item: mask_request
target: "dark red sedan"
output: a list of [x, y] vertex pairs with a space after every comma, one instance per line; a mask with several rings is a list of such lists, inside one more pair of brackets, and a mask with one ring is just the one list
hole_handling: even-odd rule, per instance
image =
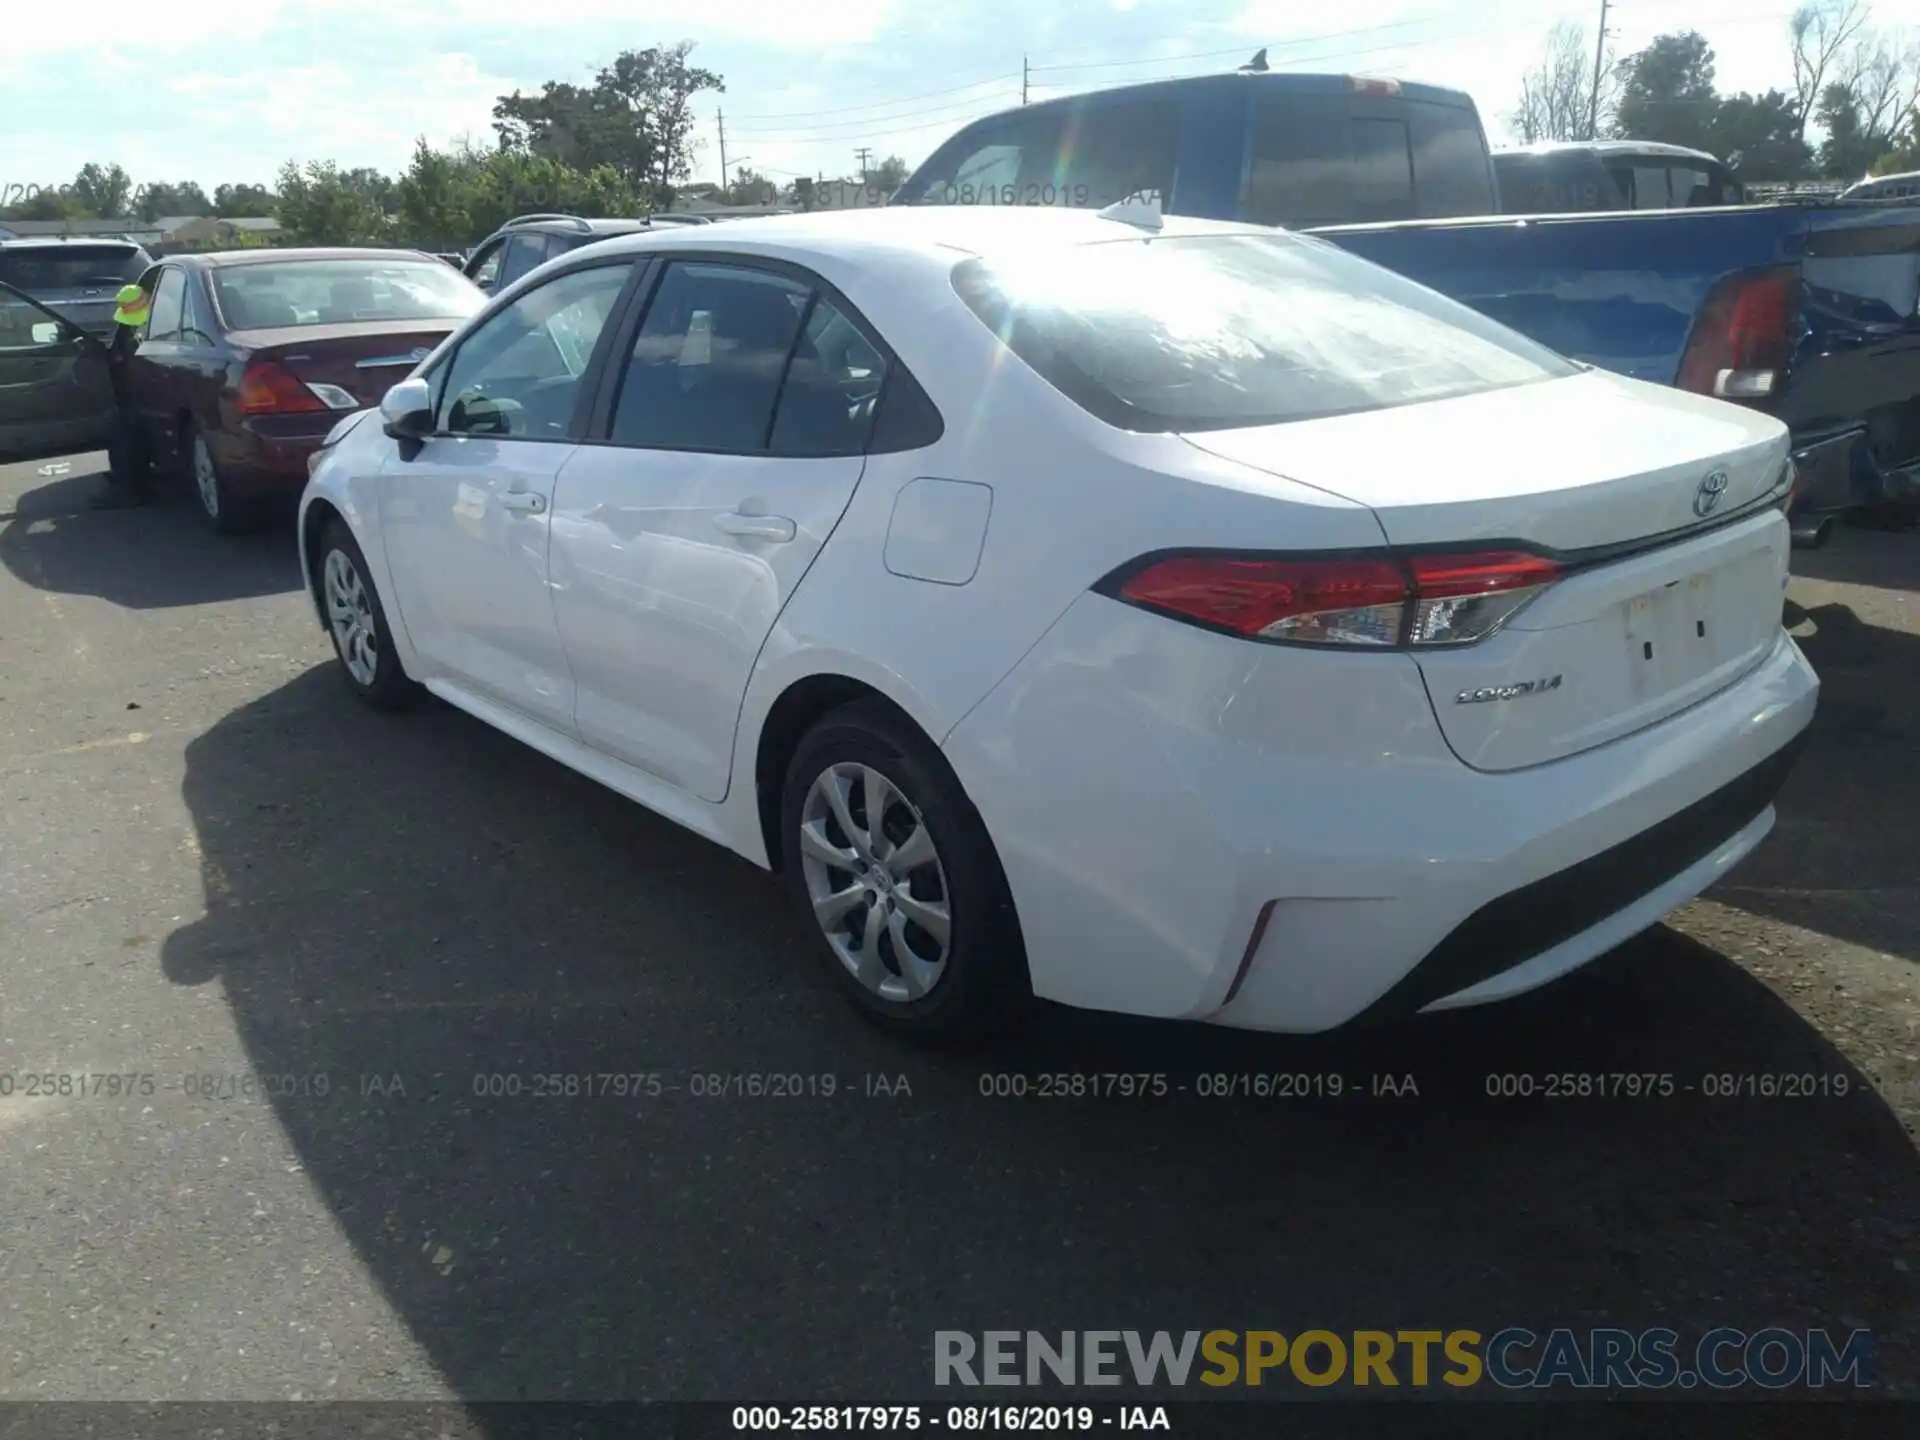
[[459, 323], [486, 303], [486, 296], [459, 272], [425, 253], [393, 250], [305, 249], [188, 254], [166, 258], [146, 272], [140, 283], [152, 295], [150, 315], [127, 364], [129, 393], [149, 462], [158, 470], [185, 475], [202, 516], [223, 533], [248, 527], [274, 499], [296, 500], [307, 478], [307, 459], [344, 414], [374, 405]]

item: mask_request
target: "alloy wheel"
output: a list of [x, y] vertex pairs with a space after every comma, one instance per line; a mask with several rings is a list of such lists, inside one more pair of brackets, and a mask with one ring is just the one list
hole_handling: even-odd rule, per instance
[[218, 477], [204, 437], [196, 433], [193, 440], [192, 461], [195, 482], [200, 502], [208, 516], [217, 520], [221, 512]]
[[377, 630], [369, 592], [353, 560], [343, 550], [330, 550], [324, 562], [323, 585], [330, 627], [341, 660], [356, 683], [363, 687], [371, 687], [376, 679], [378, 664]]
[[804, 880], [817, 922], [838, 959], [862, 986], [884, 1000], [906, 1003], [927, 997], [945, 973], [951, 946], [952, 920], [946, 876], [933, 837], [920, 812], [883, 772], [861, 763], [845, 762], [831, 765], [813, 780], [801, 812], [799, 841]]

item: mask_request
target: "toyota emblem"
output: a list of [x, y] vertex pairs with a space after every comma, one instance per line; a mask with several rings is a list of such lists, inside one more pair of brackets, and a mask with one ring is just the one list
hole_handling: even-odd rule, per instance
[[1704, 518], [1713, 512], [1719, 505], [1729, 484], [1729, 478], [1725, 470], [1717, 470], [1708, 474], [1699, 484], [1693, 502], [1693, 509], [1696, 515]]

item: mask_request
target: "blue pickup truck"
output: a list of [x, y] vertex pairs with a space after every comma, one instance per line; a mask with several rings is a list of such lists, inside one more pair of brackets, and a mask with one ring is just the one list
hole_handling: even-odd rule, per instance
[[1579, 361], [1765, 410], [1790, 425], [1801, 478], [1794, 508], [1796, 543], [1819, 545], [1840, 512], [1859, 509], [1910, 522], [1920, 508], [1920, 203], [1742, 205], [1535, 216], [1502, 215], [1495, 169], [1475, 105], [1464, 93], [1389, 79], [1243, 72], [1116, 88], [1022, 107], [973, 122], [937, 149], [892, 196], [894, 204], [1031, 204], [1103, 207], [1130, 197], [1155, 197], [1167, 212], [1300, 228], [1450, 295]]

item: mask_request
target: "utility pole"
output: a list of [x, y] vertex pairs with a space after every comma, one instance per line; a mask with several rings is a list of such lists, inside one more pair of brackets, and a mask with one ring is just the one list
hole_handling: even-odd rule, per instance
[[861, 180], [864, 188], [868, 179], [868, 162], [871, 151], [870, 147], [861, 146], [856, 149], [856, 154], [860, 167]]
[[1030, 74], [1027, 54], [1023, 54], [1022, 91], [1021, 103], [1024, 107], [1028, 102], [1029, 78]]
[[723, 202], [729, 187], [729, 174], [726, 158], [726, 144], [723, 111], [717, 110], [716, 117], [718, 132], [720, 164], [722, 173], [721, 184], [721, 194]]
[[1605, 41], [1607, 37], [1607, 24], [1609, 0], [1601, 0], [1600, 17], [1592, 80], [1588, 132], [1587, 139], [1597, 139], [1597, 124], [1598, 100], [1601, 83]]

